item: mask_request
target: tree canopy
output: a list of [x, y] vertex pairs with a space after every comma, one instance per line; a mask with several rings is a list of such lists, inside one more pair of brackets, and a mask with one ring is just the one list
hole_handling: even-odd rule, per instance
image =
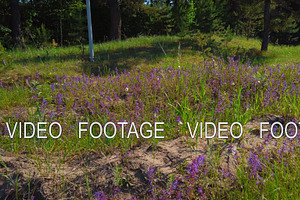
[[[221, 32], [230, 28], [234, 34], [242, 35], [248, 38], [253, 37], [264, 38], [264, 17], [265, 1], [259, 0], [250, 1], [244, 0], [217, 0], [213, 1], [199, 0], [95, 0], [91, 0], [93, 29], [95, 43], [107, 40], [123, 39], [140, 35], [186, 34], [199, 31], [204, 33]], [[45, 44], [54, 42], [60, 45], [69, 45], [83, 43], [87, 42], [87, 25], [86, 18], [85, 1], [81, 0], [23, 0], [21, 1], [11, 0], [0, 1], [0, 41], [3, 46], [10, 48], [14, 46], [31, 45], [39, 46]], [[267, 36], [270, 41], [276, 44], [299, 44], [300, 40], [300, 2], [296, 0], [278, 1], [280, 0], [272, 0], [270, 3], [270, 22]]]

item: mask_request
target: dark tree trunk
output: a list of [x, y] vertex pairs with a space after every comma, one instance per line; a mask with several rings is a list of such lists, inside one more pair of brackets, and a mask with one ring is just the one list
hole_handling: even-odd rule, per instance
[[264, 24], [263, 39], [261, 49], [261, 51], [267, 51], [268, 47], [269, 39], [269, 34], [270, 18], [270, 7], [271, 1], [269, 0], [265, 0], [264, 15]]
[[122, 25], [121, 17], [121, 13], [119, 5], [119, 1], [117, 0], [107, 0], [108, 5], [110, 10], [110, 34], [109, 36], [111, 40], [120, 40], [121, 38], [121, 23]]
[[19, 0], [10, 0], [11, 10], [12, 19], [11, 23], [12, 33], [12, 40], [14, 45], [20, 45], [21, 43], [21, 34], [20, 19], [19, 2]]

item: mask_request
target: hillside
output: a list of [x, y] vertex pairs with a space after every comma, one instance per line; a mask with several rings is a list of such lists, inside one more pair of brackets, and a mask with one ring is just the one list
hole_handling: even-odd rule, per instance
[[[297, 133], [300, 116], [299, 78], [300, 70], [300, 46], [286, 46], [270, 45], [267, 52], [260, 52], [260, 41], [227, 35], [222, 36], [201, 34], [182, 37], [174, 36], [141, 37], [115, 42], [108, 42], [95, 45], [95, 63], [89, 62], [87, 46], [54, 47], [50, 44], [37, 49], [31, 48], [7, 51], [1, 54], [0, 75], [0, 199], [117, 199], [122, 198], [153, 199], [261, 199], [288, 199], [299, 195], [299, 137]], [[260, 122], [266, 122], [264, 129], [262, 137]], [[220, 132], [213, 132], [212, 122]], [[31, 122], [25, 129], [25, 122]], [[38, 122], [42, 123], [38, 128]]]

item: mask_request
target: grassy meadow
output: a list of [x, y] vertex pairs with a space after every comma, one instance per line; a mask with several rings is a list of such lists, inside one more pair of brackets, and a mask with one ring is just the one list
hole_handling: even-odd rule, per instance
[[[108, 190], [93, 183], [94, 177], [86, 166], [80, 166], [88, 172], [84, 175], [83, 196], [72, 195], [69, 191], [78, 190], [81, 186], [64, 181], [51, 185], [48, 189], [48, 194], [55, 194], [54, 199], [120, 199], [125, 197], [130, 199], [296, 199], [300, 199], [299, 154], [300, 135], [296, 135], [291, 139], [285, 136], [274, 140], [267, 131], [259, 144], [252, 145], [246, 144], [243, 137], [236, 139], [230, 137], [220, 140], [209, 140], [201, 139], [207, 146], [204, 154], [193, 151], [198, 156], [191, 162], [183, 161], [176, 167], [176, 172], [163, 176], [159, 169], [151, 166], [142, 172], [144, 193], [138, 193], [134, 184], [130, 184], [125, 168], [129, 167], [134, 155], [133, 149], [151, 144], [153, 153], [157, 145], [162, 141], [166, 142], [181, 137], [189, 138], [185, 145], [193, 149], [197, 149], [199, 138], [191, 139], [187, 122], [193, 127], [199, 122], [240, 122], [245, 129], [247, 123], [273, 115], [283, 124], [290, 122], [298, 123], [300, 118], [300, 81], [300, 46], [283, 46], [270, 44], [268, 52], [260, 52], [261, 40], [225, 35], [221, 36], [196, 34], [184, 37], [174, 36], [140, 37], [94, 45], [95, 59], [93, 63], [89, 62], [88, 46], [55, 47], [50, 44], [40, 47], [6, 51], [0, 54], [0, 147], [4, 153], [15, 156], [22, 156], [30, 159], [41, 175], [42, 179], [46, 177], [54, 179], [58, 176], [62, 165], [71, 163], [79, 157], [87, 157], [91, 154], [101, 157], [120, 155], [122, 161], [113, 167], [113, 180]], [[102, 136], [96, 140], [86, 133], [79, 138], [78, 122], [120, 122], [135, 123], [138, 130], [143, 122], [164, 122], [164, 139], [144, 138], [132, 134], [126, 139], [120, 137], [121, 126], [117, 126], [118, 133], [112, 140]], [[30, 139], [19, 138], [20, 128], [16, 126], [15, 137], [11, 139], [8, 133], [6, 122], [12, 126], [17, 122], [59, 122], [62, 126], [63, 132], [60, 138], [38, 139], [34, 137]], [[51, 199], [38, 194], [35, 186], [24, 187], [19, 182], [18, 175], [11, 175], [12, 168], [0, 157], [1, 178], [8, 183], [6, 189], [0, 191], [0, 197], [12, 199]], [[221, 166], [221, 150], [231, 152], [228, 156], [236, 162], [234, 169]], [[252, 127], [243, 135], [253, 135], [257, 127]], [[293, 137], [296, 127], [287, 130], [287, 134]], [[273, 131], [279, 134], [281, 130], [279, 126], [274, 126]], [[128, 124], [124, 129], [127, 134], [131, 128]], [[108, 134], [113, 136], [113, 130], [108, 128]], [[97, 127], [94, 130], [95, 134], [100, 131]], [[58, 163], [53, 169], [52, 163]], [[233, 130], [237, 135], [239, 130]]]

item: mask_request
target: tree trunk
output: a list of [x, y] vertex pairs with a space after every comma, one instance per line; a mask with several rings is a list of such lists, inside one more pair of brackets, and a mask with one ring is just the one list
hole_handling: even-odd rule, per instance
[[121, 38], [121, 23], [122, 25], [121, 17], [121, 13], [119, 5], [119, 1], [117, 0], [107, 0], [108, 5], [110, 10], [110, 36], [109, 34], [110, 40], [120, 40]]
[[10, 0], [11, 8], [12, 21], [11, 22], [12, 34], [12, 38], [13, 44], [18, 46], [19, 45], [21, 44], [21, 31], [20, 22], [21, 24], [20, 17], [19, 4], [19, 0]]
[[270, 18], [270, 7], [271, 1], [269, 0], [265, 0], [264, 15], [264, 24], [263, 39], [261, 49], [261, 51], [267, 51], [268, 47], [269, 39], [269, 34]]

